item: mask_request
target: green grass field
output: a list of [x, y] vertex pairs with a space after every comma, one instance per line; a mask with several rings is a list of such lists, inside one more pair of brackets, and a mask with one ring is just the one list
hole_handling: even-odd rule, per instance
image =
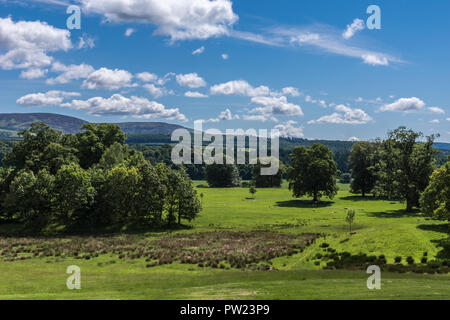
[[[322, 250], [320, 246], [324, 241], [339, 252], [347, 251], [352, 254], [365, 253], [372, 255], [385, 255], [389, 264], [394, 262], [394, 257], [401, 256], [404, 262], [407, 256], [411, 256], [418, 262], [426, 251], [429, 260], [442, 255], [444, 250], [438, 244], [449, 237], [449, 224], [425, 219], [419, 212], [406, 215], [403, 203], [370, 199], [363, 199], [348, 192], [348, 186], [341, 185], [339, 195], [332, 201], [325, 200], [316, 206], [306, 199], [294, 199], [286, 187], [278, 189], [258, 189], [255, 200], [251, 198], [247, 188], [221, 189], [198, 188], [199, 193], [203, 193], [203, 211], [200, 217], [192, 223], [193, 228], [177, 231], [176, 233], [197, 233], [227, 231], [240, 232], [257, 231], [269, 231], [297, 235], [305, 233], [319, 233], [323, 236], [302, 252], [272, 259], [273, 271], [250, 271], [233, 268], [217, 269], [188, 264], [175, 263], [147, 268], [144, 259], [119, 259], [111, 253], [87, 260], [58, 257], [38, 257], [23, 261], [5, 262], [0, 260], [0, 299], [450, 299], [450, 275], [435, 275], [408, 273], [382, 273], [382, 290], [367, 290], [366, 282], [369, 275], [360, 270], [322, 270], [324, 264], [316, 265], [313, 257]], [[66, 267], [73, 264], [81, 268], [81, 290], [70, 291], [66, 287]], [[352, 236], [345, 221], [347, 209], [356, 209], [356, 217]], [[168, 232], [141, 235], [147, 238], [156, 238], [166, 236]], [[206, 183], [196, 181], [197, 185]]]

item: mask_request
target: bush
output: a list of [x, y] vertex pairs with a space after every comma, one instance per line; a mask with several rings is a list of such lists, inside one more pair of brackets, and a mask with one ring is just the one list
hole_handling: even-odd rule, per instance
[[413, 257], [412, 256], [408, 256], [406, 260], [409, 265], [413, 265], [415, 262]]

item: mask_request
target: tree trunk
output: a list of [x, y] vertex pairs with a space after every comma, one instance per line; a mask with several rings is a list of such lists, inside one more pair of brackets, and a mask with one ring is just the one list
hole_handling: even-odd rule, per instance
[[313, 198], [314, 203], [317, 203], [318, 201], [318, 193], [316, 190], [314, 193], [314, 200]]
[[178, 224], [181, 225], [181, 213], [179, 213], [178, 216]]
[[362, 190], [362, 197], [365, 198], [365, 190]]
[[407, 206], [406, 211], [408, 212], [412, 212], [413, 210], [413, 202], [412, 200], [408, 198], [407, 201]]

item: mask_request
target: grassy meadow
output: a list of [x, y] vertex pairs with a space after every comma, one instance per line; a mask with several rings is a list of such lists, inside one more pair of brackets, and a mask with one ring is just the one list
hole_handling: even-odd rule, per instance
[[[349, 193], [347, 185], [340, 185], [340, 191], [334, 200], [325, 199], [315, 206], [307, 199], [294, 199], [285, 185], [278, 189], [258, 189], [254, 200], [246, 188], [222, 189], [198, 188], [198, 192], [202, 194], [203, 210], [200, 217], [188, 228], [167, 232], [150, 232], [133, 236], [136, 241], [151, 241], [162, 239], [174, 247], [189, 236], [202, 253], [216, 246], [215, 250], [221, 250], [224, 243], [217, 239], [206, 242], [204, 238], [216, 234], [238, 233], [249, 234], [248, 238], [234, 239], [243, 245], [233, 250], [247, 249], [253, 238], [264, 237], [267, 232], [287, 235], [285, 240], [266, 238], [264, 246], [276, 249], [278, 245], [288, 252], [304, 234], [321, 234], [314, 243], [294, 252], [271, 259], [271, 266], [264, 271], [258, 270], [239, 269], [223, 262], [220, 267], [200, 266], [196, 263], [176, 262], [149, 266], [149, 259], [138, 257], [133, 259], [121, 258], [113, 250], [85, 259], [76, 259], [71, 256], [57, 255], [35, 256], [22, 260], [7, 261], [0, 257], [0, 299], [450, 299], [450, 274], [382, 273], [382, 290], [367, 290], [366, 282], [369, 275], [363, 270], [323, 270], [324, 262], [314, 258], [323, 251], [322, 244], [326, 243], [338, 252], [348, 252], [352, 254], [384, 255], [388, 263], [393, 263], [396, 257], [402, 257], [402, 263], [406, 265], [406, 258], [411, 255], [417, 263], [425, 254], [429, 261], [444, 254], [439, 244], [449, 236], [449, 224], [425, 219], [420, 212], [407, 214], [404, 210], [404, 203], [363, 198]], [[66, 267], [74, 264], [81, 268], [81, 290], [67, 290], [66, 285]], [[352, 235], [345, 219], [348, 209], [357, 210]], [[254, 255], [256, 260], [263, 249], [255, 247]], [[124, 235], [116, 235], [112, 237], [120, 242]], [[3, 245], [14, 238], [1, 238]], [[5, 231], [9, 226], [0, 226], [0, 232]], [[207, 183], [198, 181], [197, 186]], [[29, 242], [30, 249], [36, 244]], [[92, 243], [96, 238], [88, 237]]]

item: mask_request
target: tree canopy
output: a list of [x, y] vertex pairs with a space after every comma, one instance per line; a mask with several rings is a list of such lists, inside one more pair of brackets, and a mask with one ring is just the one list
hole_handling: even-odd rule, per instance
[[289, 189], [293, 191], [294, 197], [301, 197], [306, 195], [312, 196], [315, 203], [323, 196], [328, 196], [331, 200], [337, 193], [336, 179], [338, 174], [337, 164], [333, 159], [333, 154], [329, 148], [320, 144], [314, 144], [308, 149], [301, 147], [295, 147], [291, 155], [291, 166], [288, 170]]

